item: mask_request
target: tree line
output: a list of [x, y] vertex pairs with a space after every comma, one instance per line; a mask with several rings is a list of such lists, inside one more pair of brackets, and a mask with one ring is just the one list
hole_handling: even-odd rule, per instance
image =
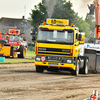
[[[72, 1], [67, 1], [66, 3], [66, 0], [57, 0], [57, 2], [53, 10], [53, 12], [51, 18], [62, 19], [68, 19], [69, 21], [69, 26], [72, 22], [76, 27], [78, 27], [80, 32], [85, 32], [85, 36], [87, 37], [91, 32], [94, 32], [95, 27], [94, 16], [92, 15], [87, 14], [85, 20], [83, 20], [83, 18], [78, 16], [78, 13], [77, 13], [72, 9], [73, 5], [71, 2]], [[37, 5], [34, 6], [34, 10], [33, 8], [31, 14], [30, 12], [31, 20], [31, 25], [36, 28], [38, 28], [39, 25], [45, 21], [46, 21], [47, 17], [48, 19], [47, 6], [44, 5], [44, 0], [41, 1], [43, 2], [41, 2]]]

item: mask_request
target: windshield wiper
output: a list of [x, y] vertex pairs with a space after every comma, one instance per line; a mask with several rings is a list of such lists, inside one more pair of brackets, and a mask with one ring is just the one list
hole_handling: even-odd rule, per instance
[[60, 40], [55, 42], [59, 42], [70, 43], [74, 43], [71, 41], [65, 41], [67, 40], [63, 41], [65, 40], [61, 41]]
[[56, 42], [56, 40], [48, 39], [47, 40], [47, 41], [54, 42]]

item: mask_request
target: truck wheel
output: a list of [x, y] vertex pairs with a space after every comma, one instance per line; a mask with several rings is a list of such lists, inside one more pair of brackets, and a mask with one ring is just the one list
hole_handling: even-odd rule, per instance
[[11, 58], [15, 58], [14, 57], [15, 50], [14, 52], [13, 47], [11, 47], [11, 48], [10, 54]]
[[78, 76], [79, 72], [79, 60], [77, 60], [76, 66], [76, 70], [72, 70], [71, 73], [71, 75], [75, 75]]
[[42, 66], [36, 66], [36, 72], [41, 73], [43, 73], [44, 69]]
[[24, 58], [26, 54], [26, 48], [25, 50], [24, 46], [21, 46], [19, 49], [20, 54], [18, 54], [18, 58]]

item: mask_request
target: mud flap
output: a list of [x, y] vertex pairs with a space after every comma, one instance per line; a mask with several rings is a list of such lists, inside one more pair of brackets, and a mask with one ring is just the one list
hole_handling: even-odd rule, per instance
[[11, 47], [10, 56], [13, 56], [14, 52], [13, 47]]
[[96, 55], [96, 68], [95, 66], [96, 73], [100, 73], [100, 54], [98, 52]]
[[80, 74], [85, 74], [85, 69], [87, 65], [88, 68], [87, 63], [87, 58], [89, 62], [89, 57], [85, 56], [80, 56], [80, 59], [84, 60], [83, 61], [82, 65], [80, 69]]

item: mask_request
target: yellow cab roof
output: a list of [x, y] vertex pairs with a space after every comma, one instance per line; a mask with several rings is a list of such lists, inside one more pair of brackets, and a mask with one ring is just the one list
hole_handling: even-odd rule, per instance
[[40, 25], [39, 28], [46, 28], [51, 29], [55, 30], [53, 29], [58, 30], [62, 30], [66, 29], [73, 30], [77, 29], [78, 31], [78, 27], [65, 26], [61, 26], [53, 25]]
[[69, 20], [63, 19], [52, 19], [48, 18], [46, 22], [47, 23], [46, 25], [44, 21], [43, 25], [40, 25], [39, 28], [45, 28], [55, 30], [62, 30], [66, 29], [71, 30], [75, 30], [75, 29], [79, 30], [78, 27], [74, 27], [73, 23], [72, 22], [71, 26], [67, 26], [69, 25]]

